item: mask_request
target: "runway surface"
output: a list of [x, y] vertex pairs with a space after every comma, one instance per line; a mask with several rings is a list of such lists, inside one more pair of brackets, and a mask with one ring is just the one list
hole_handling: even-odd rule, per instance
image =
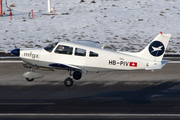
[[149, 120], [154, 119], [180, 119], [180, 63], [174, 63], [168, 64], [161, 70], [156, 70], [155, 72], [147, 71], [122, 71], [110, 72], [90, 73], [87, 75], [83, 74], [83, 78], [79, 81], [75, 81], [73, 86], [70, 88], [64, 87], [63, 81], [68, 75], [68, 71], [37, 71], [47, 74], [44, 78], [34, 80], [33, 82], [27, 82], [22, 76], [23, 73], [30, 70], [26, 68], [23, 68], [22, 63], [0, 63], [0, 119], [5, 119], [57, 119], [61, 118], [66, 119], [131, 119], [135, 120], [138, 119], [145, 119]]

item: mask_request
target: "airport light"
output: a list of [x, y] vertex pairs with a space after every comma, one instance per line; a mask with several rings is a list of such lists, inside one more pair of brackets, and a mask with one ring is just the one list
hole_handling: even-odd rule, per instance
[[1, 9], [0, 7], [1, 11], [0, 13], [2, 17], [3, 14], [3, 10], [2, 5], [2, 0], [0, 0], [0, 5]]
[[50, 8], [50, 0], [47, 0], [48, 4], [48, 12], [51, 13]]

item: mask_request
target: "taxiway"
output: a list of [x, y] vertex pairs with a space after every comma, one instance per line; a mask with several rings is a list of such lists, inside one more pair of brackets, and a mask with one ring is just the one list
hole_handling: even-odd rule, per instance
[[44, 78], [34, 80], [33, 82], [26, 81], [22, 76], [22, 74], [30, 69], [23, 68], [22, 63], [0, 63], [0, 118], [10, 118], [22, 119], [26, 118], [31, 119], [57, 119], [61, 118], [66, 119], [113, 119], [117, 119], [121, 118], [126, 119], [164, 119], [180, 119], [180, 63], [168, 63], [163, 69], [152, 72], [150, 71], [120, 71], [110, 72], [90, 73], [87, 75], [83, 74], [83, 78], [80, 80], [75, 82], [73, 86], [69, 88], [64, 86], [63, 81], [68, 75], [68, 71], [38, 71], [47, 74]]

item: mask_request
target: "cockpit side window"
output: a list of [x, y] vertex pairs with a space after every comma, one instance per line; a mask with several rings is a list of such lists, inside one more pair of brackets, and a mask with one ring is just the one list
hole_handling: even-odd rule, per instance
[[54, 48], [58, 43], [57, 41], [56, 43], [50, 44], [46, 47], [44, 49], [49, 52], [53, 52], [52, 51]]
[[56, 48], [55, 53], [62, 54], [72, 55], [73, 51], [73, 47], [62, 45], [60, 45]]
[[75, 55], [78, 56], [86, 56], [86, 50], [85, 49], [77, 48], [75, 50]]
[[89, 56], [92, 57], [98, 57], [98, 53], [97, 53], [90, 51]]

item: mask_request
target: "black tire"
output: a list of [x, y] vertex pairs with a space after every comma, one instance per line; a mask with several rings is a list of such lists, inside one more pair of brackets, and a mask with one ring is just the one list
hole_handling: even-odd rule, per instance
[[81, 79], [82, 75], [83, 74], [79, 71], [74, 71], [73, 76], [74, 79], [77, 80]]
[[34, 78], [26, 78], [26, 80], [30, 82], [34, 80]]
[[64, 80], [64, 85], [67, 87], [71, 87], [73, 84], [73, 80], [69, 77]]

